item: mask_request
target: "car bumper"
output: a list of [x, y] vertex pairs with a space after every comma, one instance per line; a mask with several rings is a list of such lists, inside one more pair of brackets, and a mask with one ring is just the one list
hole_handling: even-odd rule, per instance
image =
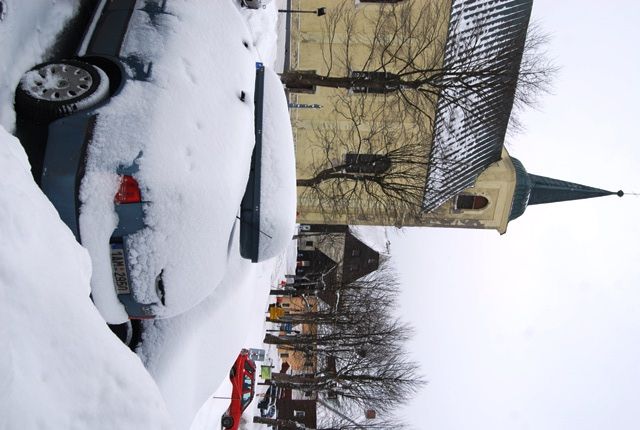
[[[96, 114], [79, 114], [62, 118], [50, 124], [41, 180], [41, 186], [43, 191], [54, 205], [63, 221], [70, 229], [78, 241], [82, 242], [79, 224], [79, 213], [80, 203], [78, 197], [83, 176], [88, 142], [91, 141], [96, 120]], [[114, 205], [118, 219], [118, 225], [110, 240], [111, 254], [111, 269], [114, 277], [113, 289], [130, 318], [141, 319], [155, 318], [156, 313], [155, 308], [162, 303], [139, 303], [135, 298], [132, 289], [122, 287], [123, 272], [119, 272], [120, 280], [115, 271], [115, 259], [119, 255], [123, 255], [126, 268], [123, 276], [128, 276], [129, 270], [126, 248], [127, 238], [144, 227], [142, 202], [130, 204]]]

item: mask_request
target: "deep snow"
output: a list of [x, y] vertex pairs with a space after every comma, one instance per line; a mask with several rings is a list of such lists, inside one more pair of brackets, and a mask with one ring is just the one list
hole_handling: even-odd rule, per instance
[[0, 313], [0, 429], [60, 428], [124, 429], [131, 428], [169, 428], [170, 421], [160, 392], [136, 356], [111, 333], [89, 298], [89, 279], [91, 268], [88, 254], [75, 240], [69, 229], [63, 224], [54, 208], [33, 181], [26, 155], [19, 142], [0, 126], [0, 169], [3, 185], [0, 199]]
[[[233, 2], [169, 2], [164, 20], [152, 26], [145, 11], [135, 11], [124, 44], [124, 57], [136, 55], [154, 64], [150, 80], [131, 82], [99, 112], [81, 191], [80, 232], [93, 261], [92, 289], [95, 302], [107, 321], [117, 323], [127, 319], [122, 306], [115, 298], [108, 242], [117, 220], [112, 201], [118, 186], [117, 167], [137, 164], [139, 169], [135, 176], [140, 186], [145, 204], [145, 228], [128, 238], [130, 278], [137, 300], [143, 303], [156, 302], [155, 280], [162, 270], [165, 287], [165, 306], [156, 309], [162, 317], [174, 316], [189, 309], [211, 294], [224, 276], [229, 260], [238, 257], [228, 249], [247, 179], [254, 141], [253, 126], [253, 98], [257, 55], [246, 21]], [[244, 101], [239, 98], [242, 91], [247, 95]], [[212, 26], [212, 17], [221, 17]], [[286, 99], [278, 100], [286, 106]]]
[[[26, 156], [16, 139], [0, 128], [0, 169], [3, 186], [0, 195], [0, 234], [4, 240], [0, 250], [0, 341], [3, 353], [0, 358], [0, 428], [90, 428], [94, 429], [133, 428], [189, 428], [197, 412], [199, 416], [192, 428], [219, 428], [219, 416], [229, 403], [210, 396], [230, 392], [227, 379], [229, 367], [242, 347], [260, 347], [269, 287], [277, 284], [295, 259], [292, 241], [288, 254], [265, 263], [253, 265], [238, 257], [236, 214], [240, 197], [220, 200], [220, 221], [208, 227], [214, 234], [221, 233], [225, 257], [207, 262], [218, 270], [219, 287], [186, 315], [148, 323], [144, 343], [136, 357], [113, 336], [89, 298], [91, 267], [87, 252], [78, 244], [31, 178]], [[275, 23], [278, 15], [274, 3], [259, 11], [241, 10], [235, 1], [226, 2], [169, 2], [180, 6], [181, 21], [164, 24], [181, 26], [186, 38], [162, 45], [156, 53], [159, 68], [163, 65], [160, 51], [175, 49], [202, 51], [202, 36], [216, 49], [227, 39], [239, 42], [239, 48], [224, 45], [231, 64], [261, 61], [271, 66], [275, 60]], [[24, 71], [45, 58], [45, 51], [77, 6], [73, 1], [12, 1], [7, 1], [9, 14], [0, 24], [0, 68], [0, 121], [8, 130], [13, 128], [12, 92]], [[177, 135], [169, 123], [158, 125], [178, 142], [190, 138], [221, 144], [221, 150], [240, 154], [240, 159], [250, 153], [250, 127], [238, 127], [253, 114], [244, 104], [232, 109], [217, 99], [212, 111], [201, 105], [189, 112], [202, 122], [191, 119], [187, 136]], [[165, 172], [188, 170], [190, 161], [196, 172], [217, 167], [224, 169], [214, 186], [228, 193], [241, 190], [241, 186], [222, 187], [233, 173], [232, 183], [246, 181], [246, 175], [201, 154], [199, 148], [169, 160], [166, 151], [145, 151], [146, 164], [154, 157], [160, 163], [172, 163]], [[223, 64], [204, 55], [195, 62], [177, 61], [179, 67], [170, 72], [187, 79], [182, 90], [193, 91], [189, 84], [211, 75], [202, 76], [199, 67], [209, 67], [221, 77], [217, 84], [231, 83], [222, 99], [225, 103], [237, 102], [235, 92], [241, 84], [253, 85], [253, 77], [243, 72], [223, 74]], [[95, 217], [113, 217], [105, 196], [113, 197], [114, 178], [98, 172], [92, 182], [96, 189]], [[151, 118], [141, 118], [142, 124], [167, 120], [174, 112], [158, 107]], [[161, 100], [169, 100], [179, 89], [162, 87], [166, 82], [155, 82], [160, 89], [153, 94]], [[218, 27], [200, 35], [189, 27], [189, 20], [203, 24], [206, 9], [209, 27]], [[151, 33], [130, 38], [132, 51], [143, 38], [160, 41]], [[143, 181], [161, 180], [151, 170], [142, 174]], [[110, 129], [111, 137], [132, 131]], [[166, 138], [154, 128], [153, 137], [160, 140]], [[128, 102], [143, 105], [145, 98]], [[206, 245], [219, 249], [217, 240]], [[249, 50], [243, 47], [241, 40], [248, 40]], [[134, 152], [119, 146], [129, 157]], [[106, 211], [98, 214], [100, 204]], [[171, 202], [164, 202], [171, 211]]]

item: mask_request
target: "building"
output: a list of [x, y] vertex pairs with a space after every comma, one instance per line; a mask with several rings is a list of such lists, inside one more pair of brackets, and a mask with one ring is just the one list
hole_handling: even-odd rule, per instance
[[380, 254], [363, 242], [345, 225], [324, 225], [302, 224], [298, 240], [298, 251], [296, 275], [300, 283], [313, 282], [316, 288], [329, 289], [338, 283], [348, 284], [378, 269], [380, 262]]
[[292, 8], [309, 10], [326, 5], [326, 15], [298, 14], [292, 17], [290, 70], [282, 75], [295, 107], [291, 112], [296, 148], [298, 188], [298, 222], [305, 224], [345, 224], [482, 228], [506, 232], [508, 223], [522, 214], [527, 205], [615, 194], [602, 190], [528, 174], [521, 163], [510, 156], [503, 144], [514, 104], [519, 98], [519, 87], [528, 83], [520, 77], [523, 69], [536, 76], [536, 68], [523, 55], [533, 0], [415, 0], [379, 1], [347, 0], [328, 5], [320, 0], [292, 1]]

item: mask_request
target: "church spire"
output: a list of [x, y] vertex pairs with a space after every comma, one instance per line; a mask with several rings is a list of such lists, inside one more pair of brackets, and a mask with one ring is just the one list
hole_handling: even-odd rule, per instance
[[515, 219], [524, 213], [527, 206], [531, 205], [583, 199], [617, 194], [620, 198], [624, 195], [623, 191], [613, 192], [583, 185], [531, 174], [527, 172], [521, 162], [515, 158], [511, 157], [512, 162], [516, 173], [516, 183], [509, 220]]
[[528, 205], [540, 204], [599, 197], [616, 194], [620, 196], [624, 195], [623, 191], [613, 192], [583, 185], [531, 174], [528, 174], [531, 184], [531, 188]]

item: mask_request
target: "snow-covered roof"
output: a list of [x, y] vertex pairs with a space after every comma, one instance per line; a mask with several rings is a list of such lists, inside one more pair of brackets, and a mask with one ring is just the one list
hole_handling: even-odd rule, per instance
[[349, 226], [349, 230], [356, 238], [375, 251], [381, 254], [388, 254], [388, 249], [389, 241], [386, 227], [376, 226]]
[[500, 159], [515, 93], [515, 81], [513, 77], [519, 68], [533, 0], [453, 0], [445, 58], [445, 69], [450, 69], [452, 76], [459, 72], [466, 75], [463, 86], [460, 79], [444, 89], [438, 101], [433, 143], [422, 208], [426, 211], [431, 211], [464, 189], [473, 185], [478, 175], [491, 164]]

